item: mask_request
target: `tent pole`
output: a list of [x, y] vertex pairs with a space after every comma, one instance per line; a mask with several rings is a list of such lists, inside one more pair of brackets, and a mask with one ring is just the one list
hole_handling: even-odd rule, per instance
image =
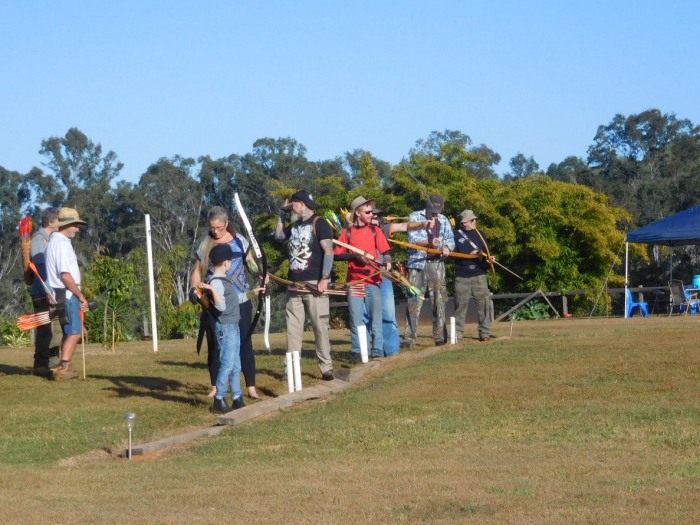
[[624, 305], [624, 318], [628, 318], [628, 267], [629, 247], [629, 243], [627, 241], [625, 245], [626, 254], [625, 252], [625, 284]]

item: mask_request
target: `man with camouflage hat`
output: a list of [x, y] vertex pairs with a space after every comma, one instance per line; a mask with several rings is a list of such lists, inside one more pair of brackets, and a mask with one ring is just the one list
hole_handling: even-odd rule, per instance
[[410, 243], [429, 248], [440, 250], [442, 254], [433, 254], [417, 249], [409, 249], [407, 266], [409, 273], [409, 281], [423, 292], [419, 297], [409, 298], [407, 302], [407, 322], [404, 334], [403, 346], [412, 347], [417, 339], [418, 322], [425, 292], [429, 292], [433, 308], [433, 337], [436, 345], [446, 344], [447, 332], [445, 318], [445, 306], [447, 299], [445, 264], [444, 259], [454, 248], [455, 244], [453, 232], [448, 218], [442, 214], [445, 203], [444, 199], [439, 193], [427, 197], [425, 209], [412, 212], [408, 223], [415, 223], [434, 220], [432, 228], [408, 231], [408, 238]]

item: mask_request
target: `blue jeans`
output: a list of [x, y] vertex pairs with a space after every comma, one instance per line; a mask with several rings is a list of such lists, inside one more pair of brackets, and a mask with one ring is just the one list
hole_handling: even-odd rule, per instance
[[[363, 324], [367, 325], [367, 346], [369, 354], [380, 357], [384, 355], [383, 344], [382, 309], [382, 295], [380, 286], [375, 284], [365, 284], [365, 298], [359, 297], [348, 296], [348, 304], [350, 321], [351, 339], [351, 349], [353, 353], [360, 354], [360, 347], [357, 327]], [[368, 322], [364, 322], [367, 315]]]
[[383, 348], [385, 356], [389, 357], [399, 353], [400, 341], [399, 329], [396, 317], [393, 284], [391, 280], [384, 278], [381, 285], [382, 305]]
[[220, 361], [219, 370], [216, 381], [216, 386], [217, 390], [216, 397], [224, 400], [230, 383], [233, 400], [243, 395], [240, 382], [241, 369], [240, 354], [240, 329], [238, 324], [224, 324], [217, 322], [215, 330], [220, 352]]

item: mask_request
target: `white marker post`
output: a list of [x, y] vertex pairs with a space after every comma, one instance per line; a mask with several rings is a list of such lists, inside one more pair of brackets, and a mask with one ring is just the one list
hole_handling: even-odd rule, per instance
[[456, 322], [455, 317], [450, 317], [450, 341], [452, 345], [456, 344], [457, 340], [456, 339]]
[[357, 329], [358, 336], [360, 348], [361, 360], [362, 363], [368, 363], [369, 360], [367, 344], [367, 331], [365, 325], [360, 325]]
[[151, 237], [150, 215], [145, 213], [145, 222], [146, 236], [148, 269], [149, 285], [150, 305], [152, 331], [153, 351], [158, 353], [158, 336], [157, 327], [155, 293], [154, 278], [153, 259]]
[[300, 351], [293, 351], [292, 354], [292, 360], [294, 376], [294, 390], [298, 391], [302, 390], [301, 361], [300, 363]]
[[293, 365], [292, 352], [287, 352], [285, 358], [285, 366], [288, 384], [288, 392], [291, 393], [295, 391], [294, 384], [294, 376]]

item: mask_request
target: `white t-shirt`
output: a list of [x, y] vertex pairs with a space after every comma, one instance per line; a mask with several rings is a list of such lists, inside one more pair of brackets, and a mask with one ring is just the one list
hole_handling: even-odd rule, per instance
[[[51, 234], [45, 253], [47, 274], [47, 282], [52, 289], [61, 288], [67, 288], [61, 277], [61, 273], [70, 273], [78, 287], [80, 287], [81, 281], [81, 276], [76, 255], [70, 239], [59, 232], [55, 232]], [[70, 299], [73, 295], [70, 291], [66, 289], [66, 300]]]

